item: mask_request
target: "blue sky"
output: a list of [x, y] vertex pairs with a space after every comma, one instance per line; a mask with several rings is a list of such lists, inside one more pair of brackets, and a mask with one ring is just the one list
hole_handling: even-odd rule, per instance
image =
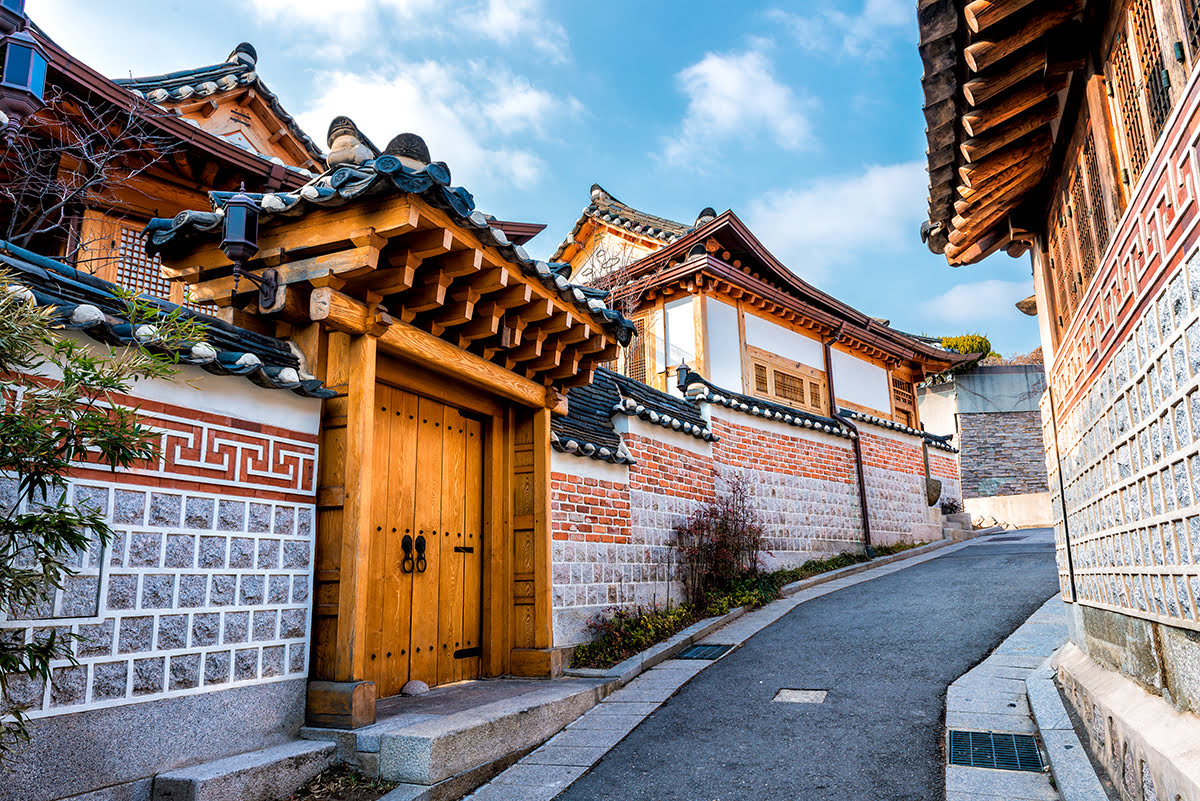
[[59, 43], [106, 75], [153, 74], [219, 62], [243, 39], [257, 46], [261, 76], [319, 143], [333, 115], [348, 114], [380, 145], [404, 130], [424, 136], [434, 158], [449, 163], [455, 181], [472, 191], [480, 208], [501, 218], [545, 223], [549, 227], [528, 246], [534, 256], [549, 257], [586, 204], [594, 181], [624, 202], [654, 214], [690, 223], [704, 206], [733, 209], [783, 262], [822, 289], [905, 330], [929, 333], [984, 332], [1005, 355], [1038, 346], [1036, 323], [1011, 305], [1033, 292], [1028, 257], [994, 256], [980, 265], [955, 269], [923, 248], [917, 231], [926, 209], [925, 145], [914, 0], [816, 0], [804, 3], [653, 2], [553, 3], [546, 0], [120, 0], [28, 0], [30, 15]]

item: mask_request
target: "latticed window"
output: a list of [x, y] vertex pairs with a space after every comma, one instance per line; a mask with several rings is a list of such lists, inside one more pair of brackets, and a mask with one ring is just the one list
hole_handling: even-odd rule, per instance
[[[172, 302], [172, 282], [162, 275], [160, 259], [156, 256], [152, 258], [146, 254], [143, 241], [137, 232], [132, 229], [121, 227], [118, 248], [117, 283], [130, 290]], [[178, 304], [195, 311], [212, 314], [216, 307], [190, 301], [185, 298]]]
[[753, 394], [796, 408], [819, 414], [827, 414], [824, 373], [806, 366], [788, 363], [789, 367], [782, 368], [774, 363], [779, 358], [774, 355], [762, 351], [752, 363]]
[[1133, 0], [1130, 6], [1130, 15], [1136, 51], [1151, 128], [1152, 138], [1157, 139], [1170, 113], [1171, 103], [1169, 88], [1164, 78], [1165, 68], [1162, 49], [1151, 0]]
[[1096, 238], [1096, 245], [1098, 254], [1102, 255], [1106, 249], [1109, 241], [1109, 217], [1102, 193], [1098, 158], [1092, 133], [1090, 127], [1084, 141], [1082, 157], [1083, 165], [1086, 172], [1090, 198], [1091, 218], [1093, 230]]
[[914, 389], [912, 383], [900, 377], [893, 375], [891, 381], [893, 405], [895, 409], [894, 422], [900, 423], [907, 426], [913, 426], [916, 414], [916, 405]]
[[1116, 117], [1120, 120], [1121, 137], [1125, 150], [1126, 162], [1126, 181], [1133, 185], [1146, 164], [1148, 148], [1141, 115], [1138, 80], [1135, 74], [1127, 38], [1123, 32], [1115, 37], [1109, 60], [1109, 80], [1113, 88], [1113, 100], [1116, 107]]
[[645, 383], [646, 379], [645, 326], [645, 319], [633, 320], [635, 328], [635, 333], [626, 351], [626, 375], [630, 378]]
[[170, 300], [171, 290], [171, 282], [162, 275], [159, 257], [150, 258], [145, 252], [142, 240], [135, 232], [127, 228], [122, 228], [120, 232], [117, 282], [128, 289], [166, 300]]
[[1075, 226], [1078, 249], [1081, 261], [1083, 280], [1080, 289], [1081, 294], [1089, 284], [1096, 270], [1096, 256], [1091, 227], [1091, 214], [1081, 169], [1077, 168], [1072, 178], [1070, 188], [1071, 205], [1068, 207]]
[[755, 380], [755, 389], [756, 393], [769, 394], [769, 375], [767, 366], [764, 364], [754, 364]]
[[1195, 62], [1200, 50], [1200, 0], [1180, 0], [1179, 6], [1184, 25], [1184, 30], [1193, 62]]

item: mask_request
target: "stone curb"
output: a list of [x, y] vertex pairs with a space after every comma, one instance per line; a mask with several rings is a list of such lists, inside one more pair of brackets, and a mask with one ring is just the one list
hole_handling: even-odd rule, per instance
[[1107, 801], [1108, 797], [1100, 782], [1066, 711], [1054, 680], [1055, 672], [1050, 657], [1025, 680], [1028, 703], [1048, 758], [1058, 794], [1063, 801]]
[[[565, 669], [564, 675], [578, 677], [612, 679], [616, 681], [614, 689], [623, 686], [643, 672], [672, 657], [684, 649], [744, 615], [748, 611], [746, 607], [739, 607], [721, 616], [716, 616], [699, 621], [666, 640], [607, 669]], [[993, 532], [989, 529], [971, 532], [957, 540], [947, 538], [908, 550], [830, 571], [785, 585], [780, 589], [781, 597], [789, 597], [805, 589], [927, 553]]]

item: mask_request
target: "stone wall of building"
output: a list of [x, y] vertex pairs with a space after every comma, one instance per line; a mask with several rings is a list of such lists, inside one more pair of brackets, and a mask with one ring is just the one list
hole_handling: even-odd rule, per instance
[[958, 418], [963, 497], [975, 498], [1047, 492], [1045, 456], [1040, 412], [1011, 412], [959, 413]]
[[[767, 568], [795, 566], [807, 560], [861, 549], [862, 529], [852, 442], [846, 438], [706, 404], [702, 406], [716, 440], [712, 442], [621, 414], [615, 421], [634, 465], [620, 465], [556, 451], [552, 455], [552, 535], [554, 640], [557, 647], [589, 640], [586, 622], [613, 606], [653, 606], [682, 600], [682, 586], [677, 580], [674, 530], [698, 505], [715, 497], [724, 482], [741, 473], [749, 479], [750, 490], [766, 527]], [[912, 541], [915, 526], [925, 523], [924, 461], [918, 437], [862, 424], [863, 450], [874, 541], [878, 544]], [[957, 459], [951, 454], [930, 450], [930, 473], [944, 481], [944, 497], [958, 497]]]
[[[1171, 739], [1191, 743], [1200, 737], [1200, 665], [1195, 644], [1200, 628], [1200, 226], [1194, 190], [1200, 175], [1195, 139], [1200, 123], [1200, 73], [1194, 71], [1114, 232], [1110, 246], [1066, 331], [1053, 349], [1047, 376], [1050, 392], [1043, 399], [1042, 410], [1061, 589], [1069, 608], [1071, 644], [1099, 668], [1093, 672], [1080, 662], [1068, 688], [1075, 698], [1100, 698], [1110, 687], [1127, 679], [1178, 713]], [[1093, 739], [1099, 761], [1109, 770], [1124, 800], [1174, 796], [1171, 777], [1185, 766], [1194, 774], [1195, 757], [1140, 747], [1158, 717], [1141, 714], [1129, 730], [1115, 725], [1112, 735]], [[1079, 708], [1090, 713], [1090, 702], [1078, 701]]]
[[[70, 501], [102, 512], [116, 537], [74, 557], [78, 574], [42, 606], [0, 621], [0, 636], [27, 637], [51, 627], [80, 636], [73, 649], [78, 664], [55, 663], [49, 682], [19, 677], [9, 689], [34, 723], [34, 743], [26, 757], [30, 770], [19, 770], [4, 780], [5, 798], [52, 799], [92, 789], [78, 777], [95, 775], [110, 784], [136, 780], [209, 754], [211, 759], [291, 737], [302, 720], [310, 622], [319, 401], [255, 387], [241, 378], [211, 376], [189, 367], [173, 388], [159, 382], [139, 384], [139, 396], [125, 401], [140, 406], [145, 422], [159, 432], [160, 458], [118, 474], [81, 463], [72, 473]], [[268, 697], [272, 708], [259, 708], [257, 715], [277, 728], [265, 731], [236, 715], [214, 714], [190, 749], [164, 748], [141, 732], [103, 749], [46, 749], [46, 743], [89, 728], [101, 715], [112, 733], [157, 717], [177, 699], [235, 691], [251, 709]], [[11, 508], [17, 492], [14, 479], [0, 477], [0, 507]], [[158, 750], [161, 760], [125, 754], [139, 744]], [[197, 699], [191, 706], [213, 710], [225, 705]]]

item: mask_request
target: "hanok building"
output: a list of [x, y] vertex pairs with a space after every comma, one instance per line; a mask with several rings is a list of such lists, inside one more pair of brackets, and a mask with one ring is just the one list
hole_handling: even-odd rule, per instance
[[1062, 597], [1068, 604], [1070, 642], [1058, 658], [1059, 678], [1086, 724], [1091, 747], [1125, 799], [1200, 797], [1200, 761], [1180, 745], [1200, 738], [1196, 632], [1200, 630], [1200, 324], [1200, 268], [1195, 137], [1200, 121], [1200, 3], [1153, 0], [995, 3], [921, 0], [918, 5], [929, 145], [930, 217], [923, 229], [931, 248], [954, 266], [972, 264], [1001, 249], [1014, 256], [1030, 251], [1048, 388], [1042, 403]]
[[569, 414], [553, 421], [556, 500], [563, 496], [555, 522], [554, 562], [565, 581], [555, 584], [556, 638], [569, 644], [584, 637], [583, 622], [609, 604], [651, 603], [670, 592], [658, 563], [669, 556], [673, 525], [735, 473], [746, 474], [767, 524], [768, 563], [781, 566], [862, 547], [864, 539], [877, 544], [940, 538], [943, 530], [925, 479], [935, 479], [944, 498], [959, 498], [958, 464], [945, 440], [921, 431], [912, 385], [973, 358], [948, 352], [901, 333], [816, 289], [778, 261], [731, 211], [704, 210], [691, 226], [640, 212], [593, 185], [589, 204], [556, 254], [592, 283], [609, 289], [609, 304], [631, 318], [636, 329], [634, 340], [592, 384], [569, 393]]

